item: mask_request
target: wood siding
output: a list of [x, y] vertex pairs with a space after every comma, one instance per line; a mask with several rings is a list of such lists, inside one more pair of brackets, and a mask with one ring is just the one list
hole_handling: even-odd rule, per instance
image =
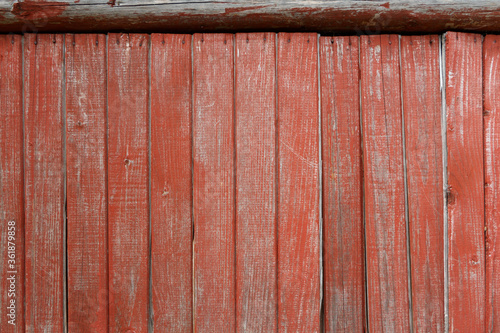
[[[0, 223], [0, 278], [0, 331], [5, 332], [323, 332], [495, 332], [500, 328], [499, 221], [496, 204], [499, 193], [500, 118], [496, 116], [500, 90], [500, 39], [496, 36], [461, 33], [415, 36], [384, 35], [331, 37], [310, 33], [241, 33], [233, 34], [35, 34], [0, 36], [0, 115]], [[15, 326], [8, 322], [12, 298], [15, 302]], [[10, 265], [12, 248], [16, 261]]]

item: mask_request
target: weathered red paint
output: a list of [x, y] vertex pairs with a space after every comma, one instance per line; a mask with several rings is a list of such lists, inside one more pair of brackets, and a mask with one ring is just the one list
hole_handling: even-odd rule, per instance
[[258, 9], [266, 8], [268, 6], [250, 6], [252, 7], [236, 8], [226, 8], [225, 10], [225, 14], [239, 13], [247, 11], [250, 11]]
[[[2, 260], [0, 274], [0, 331], [8, 333], [24, 333], [24, 210], [23, 134], [22, 67], [22, 35], [2, 35], [0, 39], [0, 116], [2, 120], [0, 125], [0, 251]], [[14, 288], [15, 296], [11, 294]], [[13, 252], [15, 257], [10, 256]], [[15, 304], [10, 303], [14, 300]]]
[[191, 35], [153, 34], [151, 38], [151, 252], [153, 329], [157, 332], [192, 332], [192, 190], [191, 159], [192, 154], [191, 125], [192, 114], [191, 95]]
[[415, 332], [445, 332], [444, 303], [444, 233], [443, 174], [443, 160], [441, 114], [441, 100], [439, 54], [439, 37], [435, 35], [426, 36], [401, 36], [401, 72], [405, 134], [405, 152], [407, 176], [409, 243], [411, 274], [413, 326]]
[[90, 34], [65, 35], [66, 99], [66, 117], [67, 231], [68, 285], [68, 330], [77, 332], [108, 331], [108, 311], [107, 192], [106, 133], [106, 36]]
[[114, 332], [148, 332], [149, 287], [149, 241], [148, 146], [148, 80], [148, 52], [149, 36], [142, 34], [109, 34], [108, 39], [108, 65], [107, 70], [108, 86], [108, 214], [109, 282], [109, 331]]
[[363, 134], [364, 177], [367, 289], [369, 330], [373, 332], [410, 332], [408, 280], [407, 245], [404, 178], [401, 96], [399, 61], [399, 39], [397, 35], [361, 36], [361, 95]]
[[[448, 237], [450, 331], [493, 332], [498, 328], [497, 187], [497, 98], [500, 39], [489, 35], [482, 49], [480, 35], [449, 33], [446, 40], [447, 153], [449, 231], [443, 227], [441, 112], [437, 36], [402, 36], [399, 55], [398, 36], [364, 36], [338, 37], [320, 39], [322, 127], [323, 143], [319, 145], [317, 34], [280, 34], [277, 45], [274, 33], [194, 35], [194, 78], [191, 83], [191, 36], [154, 34], [149, 54], [147, 35], [109, 34], [107, 68], [105, 35], [25, 35], [23, 51], [20, 36], [0, 36], [0, 112], [7, 121], [1, 125], [0, 217], [18, 220], [22, 231], [23, 177], [24, 173], [26, 230], [25, 285], [25, 323], [16, 330], [62, 332], [65, 328], [64, 313], [67, 306], [68, 331], [108, 330], [146, 332], [150, 323], [158, 331], [237, 331], [254, 330], [314, 332], [320, 330], [319, 148], [323, 153], [325, 331], [363, 331], [367, 319], [372, 331], [407, 331], [412, 323], [414, 331], [444, 331], [444, 274], [443, 236]], [[148, 146], [151, 150], [152, 258], [148, 258]], [[365, 176], [367, 282], [363, 277], [362, 172]], [[403, 143], [406, 147], [409, 247], [404, 233]], [[64, 167], [67, 175], [67, 244], [64, 240]], [[67, 304], [64, 299], [64, 253], [67, 249]], [[148, 91], [151, 95], [151, 143], [148, 134]], [[24, 138], [20, 132], [22, 124], [22, 88], [24, 88]], [[412, 298], [413, 323], [409, 317], [409, 291]], [[191, 184], [191, 157], [194, 161], [194, 189]], [[111, 300], [107, 314], [108, 272]], [[406, 272], [408, 250], [411, 260], [411, 273]], [[106, 124], [109, 137], [109, 157], [106, 151]], [[149, 283], [149, 259], [152, 264], [152, 287]], [[364, 283], [369, 307], [364, 309]], [[24, 53], [24, 77], [20, 63]], [[152, 60], [149, 77], [148, 54]], [[410, 275], [412, 290], [407, 290]], [[65, 55], [66, 81], [63, 73]]]
[[31, 0], [26, 0], [22, 2], [15, 2], [12, 6], [11, 13], [21, 20], [34, 21], [54, 19], [56, 17], [62, 14], [65, 10], [68, 7], [69, 3], [61, 2], [43, 2]]
[[320, 332], [320, 265], [319, 186], [319, 134], [318, 83], [318, 34], [301, 33], [297, 34], [279, 33], [278, 38], [277, 61], [278, 141], [278, 247], [278, 332]]
[[323, 202], [324, 296], [324, 310], [325, 332], [365, 332], [365, 283], [364, 246], [362, 162], [360, 116], [360, 106], [359, 99], [352, 96], [359, 96], [359, 36], [350, 37], [320, 37], [322, 129]]
[[229, 34], [208, 35], [204, 34], [195, 34], [193, 38], [193, 161], [194, 246], [194, 332], [234, 332], [236, 326], [235, 303], [235, 224], [234, 125], [234, 83], [233, 79], [234, 57], [233, 35]]
[[253, 332], [258, 331], [275, 332], [277, 327], [277, 278], [276, 161], [276, 33], [242, 33], [236, 35], [235, 76], [235, 124], [236, 146], [236, 276], [237, 280], [236, 291], [236, 320], [238, 332]]
[[449, 332], [483, 332], [485, 328], [485, 259], [484, 230], [485, 222], [483, 141], [482, 36], [477, 34], [453, 33], [446, 33], [446, 77], [447, 149], [448, 199], [447, 205], [448, 213], [448, 243], [449, 303]]
[[25, 192], [25, 240], [26, 258], [25, 265], [26, 319], [25, 326], [27, 332], [42, 331], [58, 333], [64, 331], [64, 259], [65, 245], [63, 241], [65, 225], [64, 216], [64, 199], [63, 127], [62, 85], [63, 77], [63, 35], [41, 35], [27, 34], [24, 41], [24, 114]]

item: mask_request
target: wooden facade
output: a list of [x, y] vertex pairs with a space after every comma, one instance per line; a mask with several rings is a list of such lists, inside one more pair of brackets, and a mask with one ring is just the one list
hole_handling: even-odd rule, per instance
[[496, 253], [500, 231], [496, 200], [500, 195], [498, 154], [500, 145], [496, 112], [500, 91], [499, 66], [500, 58], [500, 6], [492, 1], [294, 1], [188, 2], [126, 0], [105, 2], [83, 0], [72, 2], [0, 1], [0, 73], [0, 287], [0, 332], [495, 332], [500, 330], [500, 262]]

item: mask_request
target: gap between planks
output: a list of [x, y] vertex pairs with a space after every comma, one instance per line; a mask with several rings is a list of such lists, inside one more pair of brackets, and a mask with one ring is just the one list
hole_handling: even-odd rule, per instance
[[413, 319], [412, 287], [411, 264], [411, 248], [409, 212], [408, 189], [408, 179], [407, 164], [405, 123], [404, 102], [403, 77], [402, 68], [401, 39], [401, 35], [398, 35], [399, 59], [400, 82], [401, 114], [401, 128], [403, 147], [402, 151], [403, 157], [404, 191], [405, 214], [406, 240], [407, 251], [408, 289], [409, 315], [410, 329], [410, 333], [413, 333], [414, 326]]
[[445, 42], [446, 34], [439, 35], [439, 55], [440, 78], [441, 100], [442, 105], [441, 108], [441, 128], [442, 144], [443, 188], [443, 219], [444, 257], [444, 266], [443, 270], [444, 278], [444, 309], [445, 333], [449, 332], [449, 292], [448, 261], [448, 249], [449, 245], [448, 240], [448, 220], [447, 197], [448, 184], [447, 173], [447, 158], [448, 154], [447, 143], [447, 128], [446, 95], [446, 67]]

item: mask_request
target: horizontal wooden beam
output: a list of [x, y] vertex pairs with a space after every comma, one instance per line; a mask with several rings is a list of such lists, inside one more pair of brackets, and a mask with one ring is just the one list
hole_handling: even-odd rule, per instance
[[339, 0], [307, 1], [275, 0], [271, 1], [253, 0], [231, 1], [177, 0], [93, 0], [51, 1], [29, 0], [20, 1], [0, 0], [0, 32], [94, 32], [117, 31], [178, 32], [265, 31], [315, 31], [324, 33], [367, 34], [392, 32], [415, 33], [435, 33], [450, 30], [485, 32], [500, 31], [500, 2], [492, 0], [382, 0]]

